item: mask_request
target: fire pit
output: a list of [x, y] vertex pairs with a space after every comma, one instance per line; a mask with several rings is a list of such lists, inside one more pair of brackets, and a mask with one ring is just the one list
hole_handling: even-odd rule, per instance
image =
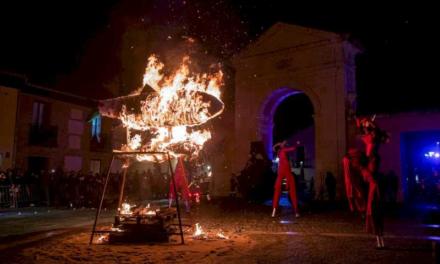
[[173, 224], [177, 216], [177, 210], [174, 208], [157, 208], [155, 209], [147, 207], [142, 208], [137, 208], [133, 211], [129, 210], [121, 210], [120, 214], [116, 216], [113, 225], [112, 231], [109, 236], [109, 243], [128, 242], [169, 242], [169, 236], [177, 231]]
[[98, 220], [102, 207], [110, 175], [110, 170], [116, 155], [135, 155], [139, 154], [146, 155], [150, 154], [159, 155], [166, 155], [168, 159], [169, 170], [176, 194], [177, 192], [174, 181], [174, 173], [172, 169], [169, 153], [151, 152], [113, 152], [113, 156], [108, 170], [99, 206], [96, 212], [95, 219], [90, 239], [89, 244], [93, 244], [94, 235], [99, 233], [110, 234], [108, 238], [109, 242], [143, 242], [147, 241], [156, 242], [165, 242], [169, 240], [169, 235], [177, 233], [173, 228], [173, 221], [177, 215], [178, 220], [179, 232], [182, 244], [184, 244], [184, 240], [179, 207], [178, 195], [175, 196], [176, 208], [152, 208], [148, 205], [145, 207], [139, 207], [133, 206], [127, 203], [122, 203], [126, 175], [127, 169], [124, 170], [120, 191], [118, 212], [111, 230], [96, 230]]

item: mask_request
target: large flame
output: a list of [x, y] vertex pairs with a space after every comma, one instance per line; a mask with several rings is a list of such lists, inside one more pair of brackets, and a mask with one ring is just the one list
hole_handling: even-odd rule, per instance
[[[220, 114], [224, 111], [224, 105], [220, 98], [223, 74], [221, 70], [211, 74], [194, 74], [190, 72], [190, 59], [185, 55], [180, 66], [173, 74], [164, 74], [165, 65], [153, 54], [149, 59], [143, 79], [144, 86], [129, 96], [143, 95], [144, 87], [148, 86], [155, 90], [140, 99], [140, 107], [136, 112], [123, 105], [116, 116], [122, 121], [123, 126], [127, 128], [127, 144], [123, 146], [122, 151], [169, 152], [173, 157], [183, 153], [188, 154], [193, 157], [197, 156], [207, 140], [211, 139], [211, 134], [209, 130], [199, 127]], [[137, 155], [137, 160], [163, 161], [163, 156]], [[106, 116], [115, 117], [113, 112], [100, 109], [101, 113]], [[212, 103], [216, 101], [218, 110], [214, 112]]]

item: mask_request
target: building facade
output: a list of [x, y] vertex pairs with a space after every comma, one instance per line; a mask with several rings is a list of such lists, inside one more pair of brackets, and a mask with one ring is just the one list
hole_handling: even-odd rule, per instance
[[14, 140], [15, 142], [16, 117], [17, 119], [16, 111], [17, 107], [18, 91], [15, 89], [7, 88], [9, 87], [0, 86], [0, 170], [5, 170], [13, 167], [13, 162], [15, 155]]
[[50, 171], [61, 169], [67, 172], [73, 171], [87, 173], [103, 173], [109, 165], [112, 150], [111, 131], [112, 121], [101, 117], [96, 111], [97, 102], [93, 100], [25, 83], [16, 87], [2, 88], [1, 92], [8, 91], [8, 99], [1, 98], [8, 101], [8, 105], [2, 108], [2, 115], [7, 117], [3, 122], [8, 125], [2, 131], [1, 151], [3, 156], [11, 158], [3, 159], [2, 168], [17, 168], [27, 171], [40, 172], [41, 170]]
[[407, 112], [409, 113], [381, 114], [376, 117], [377, 124], [390, 134], [390, 142], [382, 145], [380, 149], [381, 161], [381, 171], [387, 176], [391, 175], [395, 177], [395, 181], [397, 191], [396, 196], [397, 201], [403, 201], [414, 198], [416, 189], [422, 189], [418, 191], [427, 191], [431, 188], [436, 188], [440, 187], [440, 177], [438, 174], [440, 171], [440, 112]]

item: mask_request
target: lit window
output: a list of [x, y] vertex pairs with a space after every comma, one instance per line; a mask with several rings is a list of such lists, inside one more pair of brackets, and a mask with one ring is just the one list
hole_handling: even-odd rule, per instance
[[91, 122], [91, 131], [92, 137], [94, 137], [98, 139], [98, 140], [100, 139], [101, 131], [101, 115], [98, 114], [92, 118], [90, 122]]
[[35, 102], [33, 103], [32, 120], [32, 125], [34, 126], [41, 127], [43, 123], [44, 119], [45, 108], [45, 104], [41, 102]]
[[99, 160], [91, 160], [90, 163], [90, 171], [94, 174], [98, 174], [100, 173], [100, 169], [101, 161]]

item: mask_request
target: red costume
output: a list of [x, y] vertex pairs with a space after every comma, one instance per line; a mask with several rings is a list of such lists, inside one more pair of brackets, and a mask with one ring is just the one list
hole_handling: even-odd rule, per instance
[[378, 182], [379, 178], [379, 174], [378, 172], [380, 160], [378, 153], [378, 146], [380, 142], [379, 134], [377, 135], [378, 130], [374, 130], [362, 136], [362, 140], [363, 140], [366, 146], [366, 153], [368, 161], [367, 165], [361, 168], [363, 179], [368, 185], [368, 198], [367, 202], [366, 223], [366, 231], [381, 236], [383, 235], [384, 217], [384, 209], [382, 205], [380, 192]]
[[[361, 130], [362, 136], [362, 140], [365, 145], [365, 153], [351, 149], [347, 155], [343, 159], [343, 163], [346, 189], [347, 197], [349, 201], [350, 208], [353, 212], [355, 203], [356, 209], [361, 212], [365, 212], [365, 199], [367, 203], [366, 214], [366, 228], [368, 232], [374, 233], [378, 236], [383, 236], [383, 229], [384, 215], [378, 181], [379, 176], [378, 169], [379, 171], [380, 158], [378, 154], [378, 148], [380, 143], [388, 141], [388, 135], [374, 124], [373, 120], [363, 119], [361, 120], [357, 119], [357, 125]], [[366, 198], [361, 184], [364, 183], [368, 186], [367, 199]]]
[[364, 191], [362, 187], [361, 163], [362, 153], [356, 149], [350, 149], [347, 155], [343, 158], [343, 162], [345, 185], [346, 193], [349, 204], [350, 210], [353, 212], [355, 209], [360, 212], [365, 212], [365, 195]]
[[298, 213], [297, 202], [296, 189], [294, 176], [291, 171], [290, 163], [287, 157], [287, 152], [295, 150], [295, 147], [284, 147], [282, 144], [278, 154], [279, 161], [277, 177], [275, 185], [275, 190], [273, 200], [273, 208], [278, 208], [281, 191], [282, 182], [283, 178], [287, 178], [287, 185], [291, 200], [291, 202], [294, 208], [296, 213]]
[[[183, 199], [187, 201], [189, 200], [190, 193], [189, 189], [185, 170], [182, 157], [179, 157], [176, 166], [174, 175], [174, 179], [176, 184], [176, 189], [181, 191]], [[169, 199], [171, 200], [173, 199], [175, 194], [174, 189], [173, 182], [174, 181], [170, 180]]]

